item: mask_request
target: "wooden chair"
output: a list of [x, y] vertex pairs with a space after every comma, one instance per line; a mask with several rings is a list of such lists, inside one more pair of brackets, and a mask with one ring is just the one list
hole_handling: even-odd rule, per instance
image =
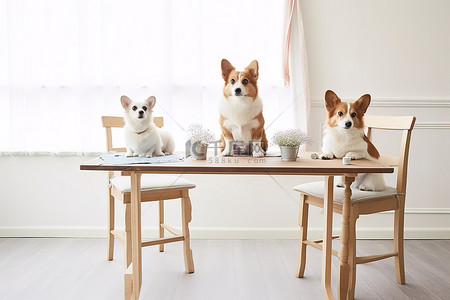
[[[396, 280], [400, 285], [405, 283], [403, 238], [404, 240], [404, 216], [407, 176], [408, 157], [411, 134], [416, 118], [412, 116], [403, 117], [389, 116], [365, 116], [365, 123], [367, 130], [367, 138], [371, 138], [372, 129], [395, 130], [402, 131], [400, 157], [384, 156], [380, 158], [384, 164], [398, 167], [397, 182], [396, 188], [390, 187], [383, 191], [378, 192], [368, 191], [362, 191], [352, 188], [350, 216], [349, 261], [350, 270], [349, 275], [349, 286], [347, 298], [354, 299], [356, 274], [356, 264], [372, 262], [391, 257], [395, 257]], [[394, 209], [394, 253], [360, 257], [356, 257], [356, 222], [360, 215], [371, 214]], [[301, 230], [299, 255], [296, 273], [296, 277], [303, 277], [306, 263], [306, 245], [322, 250], [321, 240], [307, 240], [308, 210], [310, 204], [324, 208], [324, 182], [314, 182], [293, 187], [296, 191], [300, 192], [300, 201], [299, 224]], [[342, 215], [342, 202], [344, 189], [334, 187], [333, 211]], [[333, 250], [331, 255], [338, 256], [338, 252]]]
[[[192, 252], [190, 245], [190, 237], [188, 224], [191, 220], [191, 202], [189, 196], [189, 190], [195, 187], [195, 184], [188, 180], [175, 176], [155, 174], [143, 174], [141, 178], [141, 202], [148, 202], [157, 201], [159, 204], [159, 238], [152, 241], [142, 242], [142, 247], [156, 245], [160, 245], [160, 252], [164, 252], [164, 244], [179, 241], [183, 241], [183, 245], [185, 268], [186, 273], [194, 273], [194, 266]], [[131, 189], [131, 181], [129, 176], [114, 176], [114, 172], [109, 172], [108, 177], [108, 201], [109, 205], [108, 232], [108, 260], [112, 260], [114, 251], [114, 237], [118, 238], [124, 245], [125, 259], [125, 269], [127, 269], [131, 262], [131, 197], [130, 193]], [[182, 233], [164, 223], [164, 201], [181, 198]], [[126, 148], [114, 148], [112, 140], [112, 132], [111, 128], [122, 128], [125, 124], [122, 117], [102, 116], [102, 123], [106, 130], [107, 151], [126, 152]], [[121, 201], [125, 207], [125, 231], [115, 230], [114, 219], [115, 214], [114, 199]], [[154, 122], [157, 127], [163, 127], [163, 117], [155, 117]], [[175, 236], [166, 238], [164, 236], [164, 229]]]

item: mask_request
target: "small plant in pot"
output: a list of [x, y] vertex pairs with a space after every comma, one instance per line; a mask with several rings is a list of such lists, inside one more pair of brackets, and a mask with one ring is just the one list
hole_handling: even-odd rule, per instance
[[202, 125], [197, 123], [193, 123], [188, 127], [187, 131], [188, 137], [188, 141], [187, 143], [188, 147], [187, 152], [189, 152], [193, 160], [205, 160], [206, 158], [208, 145], [215, 140], [214, 135], [209, 129], [205, 129]]
[[288, 129], [284, 130], [280, 130], [274, 133], [272, 138], [272, 142], [280, 147], [281, 155], [281, 160], [286, 161], [294, 161], [297, 159], [299, 147], [303, 144], [311, 141], [310, 137], [305, 134], [302, 130], [298, 129]]

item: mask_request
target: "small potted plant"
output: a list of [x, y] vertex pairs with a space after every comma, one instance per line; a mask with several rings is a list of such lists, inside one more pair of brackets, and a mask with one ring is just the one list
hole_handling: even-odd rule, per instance
[[272, 138], [272, 142], [280, 147], [281, 153], [281, 160], [286, 161], [295, 161], [297, 158], [299, 147], [304, 143], [310, 142], [310, 137], [307, 136], [302, 130], [298, 129], [288, 129], [284, 130], [280, 130], [274, 133]]
[[188, 138], [188, 149], [187, 149], [191, 156], [195, 160], [205, 160], [206, 158], [207, 150], [209, 143], [213, 142], [215, 138], [213, 134], [209, 129], [205, 129], [202, 125], [197, 123], [194, 123], [189, 126], [187, 130]]

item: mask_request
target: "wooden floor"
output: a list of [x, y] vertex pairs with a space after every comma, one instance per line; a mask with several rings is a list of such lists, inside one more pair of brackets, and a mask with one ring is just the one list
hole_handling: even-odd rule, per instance
[[[166, 253], [159, 253], [157, 247], [143, 248], [143, 281], [141, 299], [277, 299], [323, 299], [324, 295], [320, 284], [321, 252], [309, 247], [305, 277], [301, 279], [294, 277], [298, 250], [298, 242], [291, 240], [192, 240], [192, 246], [195, 264], [195, 274], [185, 274], [180, 242], [166, 246]], [[106, 240], [100, 239], [29, 238], [25, 239], [1, 238], [0, 243], [0, 299], [20, 300], [25, 299], [123, 299], [123, 250], [120, 244], [116, 244], [115, 260], [111, 262], [106, 261]], [[450, 240], [409, 240], [405, 242], [406, 256], [406, 285], [396, 284], [393, 259], [357, 266], [356, 298], [364, 299], [450, 299]], [[357, 245], [359, 255], [382, 253], [392, 249], [392, 241], [360, 240]], [[333, 259], [333, 286], [336, 286], [337, 260]]]

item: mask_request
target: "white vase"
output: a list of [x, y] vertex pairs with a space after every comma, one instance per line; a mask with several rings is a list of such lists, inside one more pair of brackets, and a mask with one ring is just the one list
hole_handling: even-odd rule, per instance
[[296, 161], [298, 153], [299, 147], [299, 146], [292, 147], [290, 146], [280, 146], [281, 154], [281, 160], [284, 161]]
[[206, 160], [208, 145], [203, 144], [199, 143], [193, 143], [191, 146], [190, 154], [191, 154], [192, 159], [197, 160]]

